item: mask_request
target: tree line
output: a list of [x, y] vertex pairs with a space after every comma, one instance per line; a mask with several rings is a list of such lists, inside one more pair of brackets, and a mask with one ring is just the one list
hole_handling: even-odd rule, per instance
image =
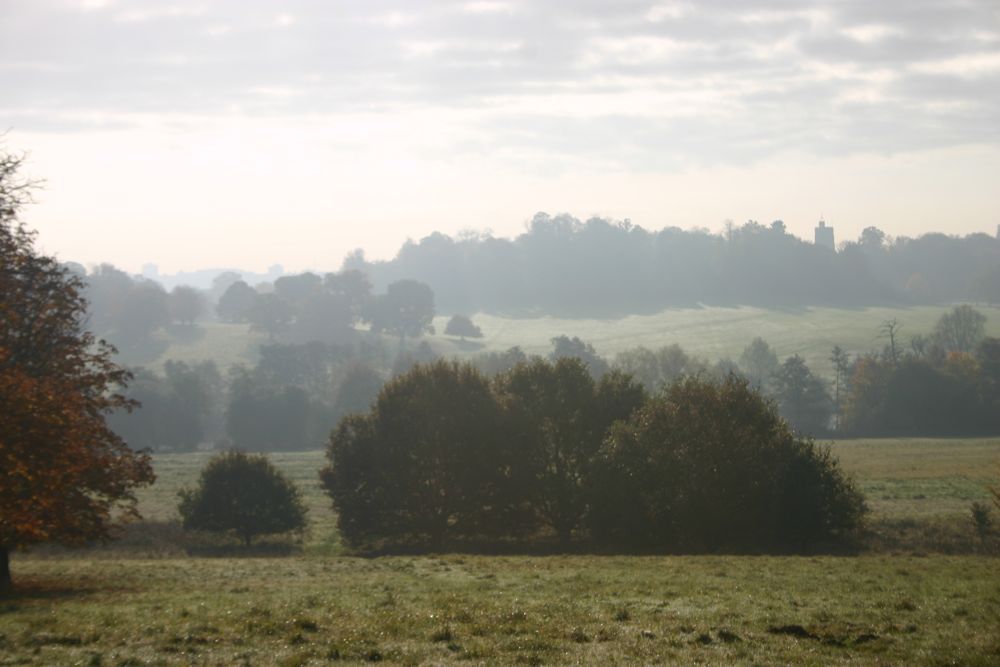
[[391, 261], [366, 261], [363, 252], [356, 251], [345, 259], [343, 267], [364, 271], [376, 286], [406, 277], [429, 284], [444, 311], [530, 313], [594, 317], [632, 314], [702, 304], [774, 307], [821, 306], [852, 307], [885, 304], [932, 304], [967, 301], [1000, 302], [1000, 239], [981, 233], [958, 238], [934, 232], [915, 238], [891, 238], [876, 227], [867, 227], [858, 239], [841, 244], [838, 253], [790, 235], [781, 220], [765, 225], [751, 220], [742, 225], [728, 224], [723, 233], [667, 227], [659, 230], [598, 218], [581, 221], [569, 215], [550, 216], [541, 212], [533, 217], [524, 233], [513, 239], [466, 233], [455, 238], [439, 233], [405, 243]]
[[627, 374], [612, 370], [596, 381], [580, 358], [565, 357], [554, 361], [535, 359], [490, 379], [470, 364], [443, 361], [419, 365], [385, 385], [369, 411], [344, 417], [330, 437], [329, 464], [320, 475], [337, 511], [340, 534], [355, 547], [441, 549], [463, 544], [551, 542], [564, 548], [574, 543], [600, 548], [703, 550], [795, 550], [846, 539], [858, 528], [865, 510], [862, 498], [826, 450], [794, 434], [767, 400], [735, 374], [719, 380], [688, 375], [653, 396]]

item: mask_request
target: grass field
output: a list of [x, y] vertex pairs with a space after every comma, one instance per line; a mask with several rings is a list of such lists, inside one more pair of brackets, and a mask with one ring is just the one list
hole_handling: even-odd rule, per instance
[[[435, 317], [434, 325], [438, 335], [426, 338], [440, 355], [463, 357], [481, 351], [501, 351], [518, 345], [528, 353], [547, 354], [551, 351], [550, 338], [560, 335], [577, 336], [593, 345], [599, 354], [610, 359], [623, 350], [641, 345], [651, 348], [677, 343], [689, 352], [713, 361], [723, 358], [737, 359], [745, 346], [756, 336], [764, 337], [781, 358], [795, 354], [803, 356], [814, 371], [823, 375], [829, 374], [829, 352], [835, 344], [854, 354], [880, 349], [886, 342], [879, 338], [879, 328], [886, 320], [898, 320], [903, 344], [915, 335], [929, 333], [937, 320], [949, 308], [928, 306], [909, 308], [875, 308], [853, 309], [814, 308], [779, 310], [747, 307], [682, 309], [666, 310], [656, 314], [631, 316], [619, 319], [510, 318], [477, 313], [473, 318], [483, 331], [484, 338], [463, 343], [443, 335], [448, 316]], [[254, 363], [258, 346], [266, 341], [265, 335], [249, 333], [246, 325], [204, 323], [196, 334], [184, 340], [173, 339], [160, 356], [146, 363], [151, 367], [159, 367], [168, 359], [195, 361], [213, 359], [223, 368], [239, 363]], [[987, 317], [988, 335], [1000, 336], [1000, 309], [988, 306], [977, 306]]]
[[[359, 558], [346, 556], [335, 532], [335, 517], [319, 487], [315, 471], [325, 462], [321, 451], [272, 455], [274, 462], [300, 484], [310, 510], [310, 528], [300, 551], [283, 558], [263, 557], [275, 550], [261, 549], [235, 557], [197, 557], [198, 547], [174, 526], [177, 488], [194, 482], [207, 454], [157, 456], [158, 483], [141, 494], [142, 511], [152, 523], [110, 548], [71, 552], [45, 549], [15, 556], [12, 562], [19, 592], [0, 600], [0, 665], [315, 665], [335, 663], [444, 664], [861, 664], [992, 665], [1000, 663], [1000, 562], [995, 555], [947, 555], [927, 549], [876, 550], [855, 556], [442, 556]], [[898, 522], [948, 526], [969, 538], [968, 503], [987, 499], [986, 485], [1000, 483], [1000, 439], [840, 441], [831, 446], [869, 498], [873, 526]]]

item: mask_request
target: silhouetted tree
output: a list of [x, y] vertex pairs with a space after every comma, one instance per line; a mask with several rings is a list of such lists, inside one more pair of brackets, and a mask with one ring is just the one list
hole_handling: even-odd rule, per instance
[[278, 335], [287, 331], [292, 319], [292, 310], [290, 305], [276, 294], [257, 294], [248, 315], [251, 331], [265, 332], [272, 343]]
[[285, 533], [304, 529], [306, 525], [306, 510], [298, 490], [293, 483], [271, 464], [265, 455], [250, 455], [237, 451], [228, 451], [215, 456], [202, 470], [197, 488], [180, 490], [178, 508], [185, 529], [234, 534], [248, 546], [257, 535]]
[[402, 345], [405, 341], [406, 336], [417, 337], [434, 330], [431, 324], [434, 314], [434, 294], [426, 284], [411, 280], [400, 280], [389, 285], [385, 294], [378, 296], [375, 301], [371, 318], [371, 327], [373, 332], [384, 332], [399, 336]]
[[194, 288], [187, 286], [177, 286], [170, 293], [168, 297], [168, 309], [170, 316], [173, 320], [186, 325], [192, 325], [203, 313], [206, 307], [204, 298], [200, 292]]
[[577, 337], [570, 338], [564, 335], [551, 338], [553, 350], [549, 358], [554, 361], [564, 358], [575, 358], [581, 360], [593, 377], [598, 378], [608, 371], [609, 367], [606, 361], [597, 354], [593, 346]]
[[453, 315], [449, 320], [444, 331], [445, 335], [458, 336], [463, 340], [467, 337], [472, 338], [481, 338], [483, 335], [481, 328], [474, 324], [469, 317], [462, 315]]
[[216, 307], [216, 312], [221, 319], [228, 322], [238, 323], [248, 321], [256, 299], [258, 295], [247, 283], [241, 280], [237, 280], [230, 284], [220, 298]]

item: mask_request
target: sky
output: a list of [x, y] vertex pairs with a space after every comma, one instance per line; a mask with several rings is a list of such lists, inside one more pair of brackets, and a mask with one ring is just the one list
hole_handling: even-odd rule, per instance
[[873, 224], [891, 235], [995, 233], [1000, 222], [1000, 4], [995, 0], [857, 0], [549, 1], [227, 0], [0, 0], [0, 126], [3, 150], [29, 153], [25, 174], [46, 181], [24, 217], [45, 252], [88, 265], [107, 261], [136, 273], [148, 261], [164, 272], [223, 266], [260, 270], [278, 262], [288, 270], [335, 270], [348, 252], [361, 246], [369, 258], [391, 258], [407, 238], [418, 240], [435, 230], [454, 235], [471, 230], [512, 238], [539, 211], [624, 220], [651, 230], [671, 226], [721, 231], [726, 222], [784, 220], [790, 232], [808, 239], [821, 215], [843, 242]]

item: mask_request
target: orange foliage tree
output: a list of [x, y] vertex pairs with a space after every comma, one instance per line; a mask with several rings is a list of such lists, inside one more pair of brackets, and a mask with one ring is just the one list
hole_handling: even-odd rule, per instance
[[137, 517], [134, 489], [154, 480], [148, 455], [132, 451], [105, 423], [105, 414], [117, 409], [131, 409], [132, 403], [120, 393], [131, 376], [112, 360], [114, 349], [85, 330], [86, 306], [82, 280], [51, 258], [36, 252], [33, 234], [17, 218], [20, 207], [29, 200], [31, 183], [17, 177], [23, 158], [0, 151], [0, 407], [0, 590], [11, 587], [9, 550], [40, 542], [78, 543], [110, 536], [124, 521]]

